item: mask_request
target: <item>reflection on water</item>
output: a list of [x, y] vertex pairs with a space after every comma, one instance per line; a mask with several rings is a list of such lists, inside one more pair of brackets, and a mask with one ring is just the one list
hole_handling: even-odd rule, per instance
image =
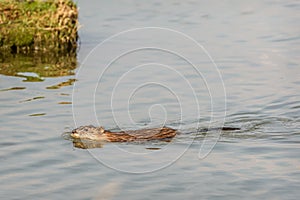
[[0, 74], [8, 76], [13, 76], [25, 78], [23, 81], [28, 82], [32, 82], [43, 81], [45, 77], [50, 77], [67, 76], [74, 75], [74, 70], [77, 66], [76, 54], [62, 55], [58, 54], [54, 54], [48, 53], [50, 54], [36, 54], [32, 55], [12, 54], [0, 54]]
[[58, 89], [65, 86], [69, 86], [73, 84], [76, 80], [77, 79], [69, 79], [68, 81], [62, 82], [55, 85], [46, 87], [46, 89]]
[[2, 89], [0, 91], [4, 91], [17, 90], [23, 90], [27, 88], [25, 87], [10, 87], [12, 88]]
[[83, 141], [79, 140], [81, 141], [73, 141], [73, 146], [77, 148], [84, 149], [100, 148], [104, 147], [103, 146], [103, 144], [98, 142]]
[[32, 117], [38, 116], [42, 116], [47, 114], [45, 113], [36, 113], [28, 115]]

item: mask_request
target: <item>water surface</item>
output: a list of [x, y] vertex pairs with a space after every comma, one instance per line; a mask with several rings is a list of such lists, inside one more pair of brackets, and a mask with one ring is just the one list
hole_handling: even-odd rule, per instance
[[[68, 197], [74, 199], [259, 199], [295, 199], [299, 196], [300, 176], [300, 106], [299, 25], [299, 2], [292, 1], [255, 1], [250, 3], [237, 1], [209, 2], [187, 1], [155, 1], [151, 2], [129, 1], [116, 2], [78, 1], [80, 9], [80, 21], [83, 26], [80, 31], [81, 47], [77, 56], [78, 63], [67, 59], [55, 58], [32, 64], [32, 58], [2, 59], [0, 64], [1, 134], [0, 199], [60, 199]], [[86, 150], [74, 147], [71, 141], [63, 139], [62, 134], [80, 125], [95, 124], [99, 123], [110, 129], [118, 129], [117, 124], [126, 129], [154, 126], [164, 122], [169, 126], [179, 128], [183, 132], [169, 143], [159, 142], [124, 144], [104, 144], [102, 148]], [[220, 72], [225, 88], [221, 87], [220, 78], [206, 54], [191, 46], [183, 40], [175, 40], [175, 35], [155, 32], [136, 35], [123, 35], [129, 40], [114, 40], [98, 55], [97, 51], [84, 61], [93, 48], [107, 38], [122, 31], [138, 27], [160, 27], [177, 30], [188, 35], [204, 46], [212, 57]], [[199, 76], [191, 65], [176, 55], [151, 49], [130, 53], [114, 62], [100, 81], [98, 77], [112, 56], [127, 48], [136, 47], [143, 38], [150, 44], [160, 37], [165, 39], [160, 44], [187, 55], [204, 75]], [[222, 121], [226, 109], [225, 125], [239, 127], [239, 131], [214, 132], [206, 133], [196, 131], [197, 127], [218, 126]], [[199, 160], [199, 152], [204, 140], [209, 145], [202, 147], [202, 152], [207, 149], [218, 140], [211, 153]], [[179, 75], [170, 69], [175, 69], [188, 80], [189, 84]], [[152, 80], [155, 84], [136, 87]], [[121, 79], [123, 74], [133, 69], [132, 73]], [[210, 123], [212, 109], [216, 118]], [[57, 65], [49, 70], [54, 60]], [[224, 108], [224, 93], [227, 97]], [[180, 102], [183, 109], [183, 115], [180, 109]], [[211, 96], [214, 103], [211, 107]], [[95, 155], [102, 160], [94, 159]]]

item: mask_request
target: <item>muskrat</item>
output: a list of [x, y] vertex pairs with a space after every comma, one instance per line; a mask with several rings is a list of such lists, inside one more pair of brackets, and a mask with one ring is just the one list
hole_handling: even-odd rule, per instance
[[88, 140], [96, 141], [119, 142], [143, 141], [156, 140], [168, 139], [172, 138], [177, 134], [177, 130], [168, 127], [156, 128], [152, 128], [136, 130], [132, 130], [116, 132], [112, 132], [108, 130], [105, 130], [103, 126], [97, 127], [90, 125], [88, 126], [82, 126], [78, 128], [74, 129], [70, 135], [75, 139]]

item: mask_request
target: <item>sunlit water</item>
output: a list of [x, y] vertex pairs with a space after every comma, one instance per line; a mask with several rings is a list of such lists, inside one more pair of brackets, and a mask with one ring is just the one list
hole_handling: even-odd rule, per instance
[[[130, 1], [113, 2], [77, 1], [80, 8], [80, 21], [83, 26], [80, 31], [81, 47], [77, 55], [78, 67], [65, 69], [61, 73], [49, 74], [31, 68], [17, 69], [18, 63], [11, 61], [14, 70], [7, 70], [7, 64], [1, 64], [0, 87], [1, 110], [0, 127], [0, 161], [0, 199], [217, 199], [298, 199], [300, 186], [300, 116], [299, 15], [299, 1], [259, 1], [253, 2], [225, 1], [221, 2], [175, 1], [152, 2]], [[97, 51], [84, 61], [94, 47], [107, 38], [119, 32], [138, 27], [160, 27], [177, 30], [188, 35], [205, 47], [218, 67], [225, 87], [226, 97], [226, 107], [224, 107], [224, 89], [220, 87], [219, 76], [208, 58], [182, 41], [176, 40], [170, 44], [174, 51], [186, 52], [199, 68], [204, 77], [197, 75], [191, 65], [174, 55], [149, 49], [122, 57], [110, 66], [103, 78], [99, 81], [98, 76], [106, 66], [107, 56], [116, 54], [118, 39], [104, 50], [102, 55]], [[180, 129], [182, 133], [169, 142], [156, 142], [124, 144], [103, 144], [102, 148], [87, 150], [73, 147], [72, 141], [64, 139], [62, 134], [78, 126], [99, 123], [110, 129], [116, 129], [119, 124], [124, 130], [158, 125], [163, 122], [172, 127]], [[196, 128], [217, 127], [222, 123], [225, 108], [226, 112], [225, 125], [242, 128], [237, 131], [196, 132]], [[146, 32], [135, 39], [131, 35], [124, 44], [128, 47], [138, 45], [143, 37], [148, 42], [157, 41]], [[125, 73], [144, 63], [160, 63], [172, 68], [151, 64], [144, 68], [138, 68], [123, 79], [119, 79]], [[195, 93], [182, 81], [179, 75], [170, 69], [175, 69], [189, 81]], [[143, 83], [151, 81], [164, 84], [168, 87], [153, 84], [135, 89]], [[212, 110], [209, 89], [214, 100], [214, 120], [210, 123]], [[199, 157], [211, 147], [212, 151], [203, 158]], [[169, 39], [160, 43], [167, 44]], [[173, 88], [175, 95], [168, 89]]]

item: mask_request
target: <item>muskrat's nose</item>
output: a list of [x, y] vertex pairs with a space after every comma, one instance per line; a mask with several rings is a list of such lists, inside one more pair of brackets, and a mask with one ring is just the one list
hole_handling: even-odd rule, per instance
[[72, 130], [71, 134], [69, 135], [74, 138], [78, 138], [78, 132], [77, 134], [76, 130]]

